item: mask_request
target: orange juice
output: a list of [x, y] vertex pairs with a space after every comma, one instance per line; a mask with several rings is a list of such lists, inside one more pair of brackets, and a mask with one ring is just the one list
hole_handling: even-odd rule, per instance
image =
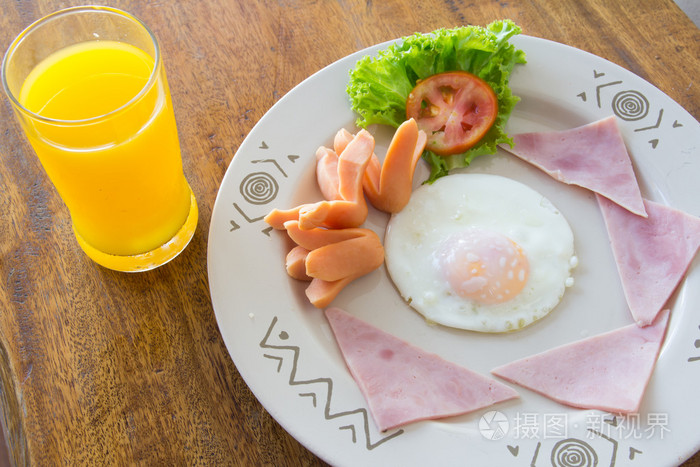
[[183, 173], [177, 132], [170, 95], [162, 65], [140, 49], [129, 44], [110, 40], [96, 40], [74, 44], [53, 53], [39, 63], [27, 76], [19, 94], [19, 102], [24, 108], [43, 118], [22, 121], [26, 134], [47, 173], [70, 211], [74, 229], [82, 247], [92, 257], [90, 250], [107, 255], [123, 256], [138, 255], [157, 249], [175, 236], [187, 222], [197, 224], [196, 203]]

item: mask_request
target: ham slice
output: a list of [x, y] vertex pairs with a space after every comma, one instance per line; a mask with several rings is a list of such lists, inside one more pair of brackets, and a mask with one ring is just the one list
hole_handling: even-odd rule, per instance
[[670, 311], [665, 310], [653, 325], [641, 328], [634, 324], [555, 348], [496, 368], [492, 373], [506, 380], [530, 389], [560, 403], [578, 408], [603, 410], [613, 413], [633, 413], [638, 411], [656, 361], [664, 336]]
[[517, 134], [512, 137], [514, 144], [512, 148], [505, 145], [501, 147], [527, 162], [539, 168], [557, 180], [591, 190], [609, 199], [635, 214], [646, 217], [643, 201], [628, 152], [614, 116], [606, 118], [577, 128], [556, 132], [541, 132]]
[[326, 315], [348, 367], [368, 403], [370, 411], [379, 429], [383, 431], [417, 421], [447, 417], [471, 412], [519, 396], [514, 390], [496, 381], [446, 361], [437, 355], [428, 353], [412, 345], [378, 329], [338, 308], [328, 308]]
[[647, 219], [631, 214], [605, 198], [598, 196], [598, 202], [603, 215], [626, 299], [632, 315], [639, 326], [649, 325], [664, 306], [684, 276], [700, 245], [700, 219], [668, 206], [645, 200], [645, 204], [648, 215]]

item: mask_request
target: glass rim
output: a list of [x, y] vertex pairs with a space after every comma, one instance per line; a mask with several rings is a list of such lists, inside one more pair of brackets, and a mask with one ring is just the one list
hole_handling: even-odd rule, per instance
[[[0, 77], [4, 91], [15, 108], [32, 119], [51, 124], [59, 124], [67, 126], [90, 124], [110, 117], [129, 107], [149, 91], [155, 83], [161, 67], [161, 56], [160, 47], [156, 37], [149, 27], [137, 17], [123, 10], [111, 7], [98, 5], [88, 5], [65, 8], [51, 13], [33, 22], [21, 31], [11, 43], [4, 55], [0, 69]], [[70, 120], [45, 117], [34, 112], [23, 106], [9, 88], [7, 81], [6, 73], [9, 60], [11, 59], [20, 43], [32, 32], [51, 20], [64, 15], [85, 12], [98, 12], [102, 11], [119, 15], [135, 22], [147, 32], [153, 44], [155, 53], [154, 66], [147, 81], [137, 94], [124, 104], [117, 108], [97, 116], [84, 119]]]

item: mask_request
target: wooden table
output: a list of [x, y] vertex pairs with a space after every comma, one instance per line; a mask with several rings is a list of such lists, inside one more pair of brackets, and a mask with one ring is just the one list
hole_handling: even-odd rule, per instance
[[[132, 275], [105, 270], [88, 260], [75, 243], [68, 213], [20, 131], [6, 98], [0, 107], [0, 182], [2, 187], [0, 233], [0, 373], [3, 422], [11, 459], [19, 465], [129, 464], [139, 462], [150, 464], [320, 465], [324, 464], [283, 430], [261, 406], [240, 377], [222, 342], [210, 301], [206, 265], [207, 237], [212, 209], [220, 182], [237, 149], [251, 128], [276, 101], [310, 74], [346, 55], [370, 45], [412, 33], [464, 24], [484, 25], [497, 18], [512, 18], [527, 34], [565, 43], [615, 62], [651, 82], [698, 118], [700, 110], [699, 66], [700, 32], [671, 0], [557, 0], [465, 2], [461, 0], [381, 1], [281, 0], [136, 1], [114, 0], [109, 4], [132, 12], [149, 24], [161, 41], [181, 137], [185, 172], [199, 200], [200, 224], [193, 240], [185, 252], [168, 265], [154, 271]], [[0, 49], [5, 50], [14, 36], [32, 21], [52, 11], [81, 2], [48, 0], [20, 2], [0, 0]], [[700, 454], [685, 465], [700, 466]]]

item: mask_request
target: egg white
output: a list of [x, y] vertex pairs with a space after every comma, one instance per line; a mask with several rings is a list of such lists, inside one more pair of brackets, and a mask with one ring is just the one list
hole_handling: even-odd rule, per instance
[[[386, 229], [385, 240], [386, 267], [392, 280], [403, 298], [429, 321], [450, 327], [483, 332], [502, 332], [518, 330], [545, 316], [559, 303], [567, 287], [572, 285], [571, 271], [576, 264], [573, 233], [566, 219], [549, 200], [528, 186], [502, 176], [482, 174], [453, 174], [439, 179], [432, 184], [423, 185], [414, 191], [408, 204], [402, 211], [392, 216]], [[435, 261], [435, 253], [443, 241], [451, 235], [470, 228], [481, 228], [501, 233], [517, 243], [526, 255], [529, 265], [529, 275], [525, 287], [517, 296], [505, 302], [489, 305], [462, 298], [453, 291], [439, 270], [439, 262]]]

